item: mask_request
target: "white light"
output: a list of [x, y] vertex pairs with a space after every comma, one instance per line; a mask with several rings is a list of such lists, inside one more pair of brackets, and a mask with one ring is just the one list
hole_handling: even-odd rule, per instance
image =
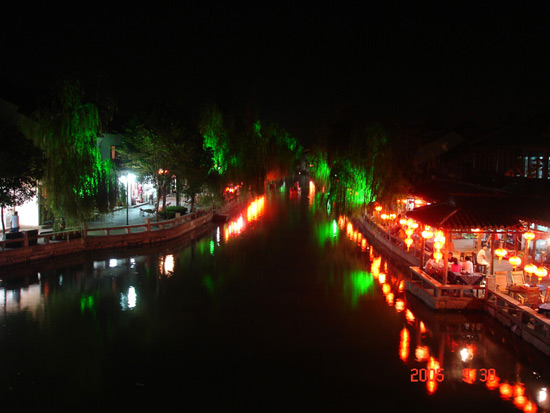
[[135, 174], [131, 173], [128, 174], [128, 179], [129, 183], [133, 183], [135, 182], [135, 178], [136, 178]]
[[219, 247], [220, 241], [220, 228], [218, 225], [216, 233], [216, 240]]
[[136, 306], [136, 302], [137, 296], [135, 290], [136, 289], [132, 286], [130, 286], [128, 292], [128, 308], [133, 308]]
[[64, 276], [60, 275], [59, 280], [59, 285], [62, 286], [63, 282], [63, 277]]
[[119, 177], [119, 181], [123, 184], [126, 185], [127, 181], [127, 177], [124, 175], [123, 175]]
[[117, 259], [110, 259], [109, 262], [109, 267], [112, 268], [113, 268], [117, 266]]
[[469, 357], [469, 353], [467, 349], [466, 348], [462, 348], [460, 351], [460, 355], [463, 362], [465, 362]]
[[547, 400], [547, 389], [545, 388], [543, 388], [539, 391], [538, 396], [538, 401], [541, 403]]

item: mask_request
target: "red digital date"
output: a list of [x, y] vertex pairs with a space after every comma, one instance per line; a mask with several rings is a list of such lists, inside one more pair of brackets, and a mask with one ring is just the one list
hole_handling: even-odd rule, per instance
[[420, 382], [433, 381], [444, 382], [444, 369], [432, 369], [420, 368], [422, 369], [412, 368], [411, 373], [410, 382]]

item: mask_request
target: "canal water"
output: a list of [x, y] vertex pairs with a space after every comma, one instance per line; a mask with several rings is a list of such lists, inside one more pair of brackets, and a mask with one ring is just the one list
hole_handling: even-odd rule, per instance
[[191, 410], [318, 411], [541, 411], [549, 409], [550, 362], [544, 355], [479, 313], [434, 313], [403, 291], [406, 269], [395, 265], [359, 235], [345, 217], [329, 217], [319, 205], [322, 194], [304, 187], [302, 194], [290, 193], [283, 188], [270, 191], [223, 224], [207, 226], [197, 233], [169, 244], [148, 249], [95, 253], [65, 258], [43, 264], [3, 270], [0, 294], [0, 400], [3, 407], [19, 408], [34, 405], [46, 408], [147, 410], [174, 407]]

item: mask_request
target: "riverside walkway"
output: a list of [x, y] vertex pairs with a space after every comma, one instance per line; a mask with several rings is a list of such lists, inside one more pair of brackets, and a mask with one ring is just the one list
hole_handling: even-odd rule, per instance
[[[36, 231], [37, 228], [22, 227], [22, 238], [0, 241], [0, 266], [5, 266], [54, 258], [58, 256], [78, 253], [89, 250], [109, 249], [133, 246], [145, 246], [165, 241], [179, 237], [202, 226], [211, 221], [214, 214], [213, 209], [199, 209], [192, 213], [168, 220], [159, 220], [140, 210], [151, 206], [146, 204], [114, 211], [89, 222], [85, 229], [81, 228], [69, 229], [63, 232], [54, 233], [50, 231]], [[226, 211], [238, 205], [238, 200], [224, 206], [221, 210]]]

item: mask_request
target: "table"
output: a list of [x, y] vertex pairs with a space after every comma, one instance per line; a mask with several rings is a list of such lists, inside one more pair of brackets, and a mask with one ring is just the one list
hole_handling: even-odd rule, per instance
[[513, 285], [511, 284], [506, 287], [509, 295], [513, 298], [517, 300], [518, 300], [519, 296], [527, 294], [528, 292], [532, 292], [534, 291], [539, 292], [541, 291], [539, 286], [531, 287], [532, 286], [520, 285]]
[[450, 280], [455, 283], [459, 284], [470, 285], [476, 285], [480, 283], [483, 278], [483, 274], [479, 273], [465, 274], [463, 274], [459, 272], [451, 272], [450, 275], [451, 275]]

